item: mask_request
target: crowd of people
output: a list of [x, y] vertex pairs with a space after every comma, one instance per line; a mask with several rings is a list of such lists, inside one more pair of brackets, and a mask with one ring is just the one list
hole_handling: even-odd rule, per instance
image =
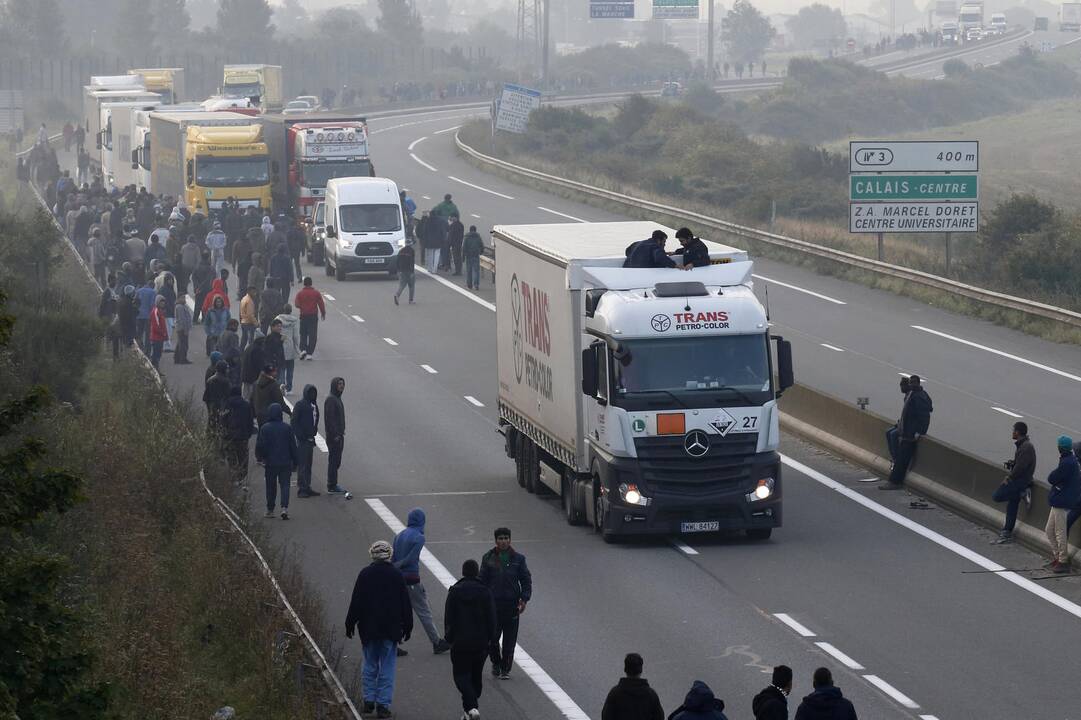
[[399, 287], [393, 297], [396, 305], [405, 289], [409, 289], [409, 302], [413, 304], [415, 293], [415, 264], [420, 261], [429, 273], [445, 272], [462, 277], [464, 269], [467, 289], [479, 289], [480, 277], [480, 259], [485, 247], [476, 225], [470, 225], [467, 231], [461, 220], [461, 213], [448, 192], [442, 201], [429, 210], [422, 211], [420, 219], [416, 217], [417, 205], [405, 189], [400, 192], [400, 200], [406, 218], [407, 244], [399, 253], [398, 263]]

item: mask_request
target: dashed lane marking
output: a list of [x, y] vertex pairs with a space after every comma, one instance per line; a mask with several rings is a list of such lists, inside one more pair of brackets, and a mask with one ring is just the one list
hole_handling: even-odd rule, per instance
[[400, 344], [392, 338], [388, 338], [386, 337], [382, 339], [389, 345], [393, 346], [397, 346]]
[[837, 352], [844, 352], [844, 349], [825, 343], [820, 343], [821, 346], [830, 350]]
[[861, 670], [865, 669], [862, 665], [830, 643], [821, 641], [814, 644], [850, 669], [855, 670]]
[[688, 555], [697, 555], [700, 553], [698, 551], [686, 544], [676, 539], [672, 539], [671, 542], [674, 546], [682, 552]]
[[411, 152], [414, 150], [415, 146], [426, 140], [428, 136], [423, 136], [416, 139], [410, 143], [407, 149]]
[[832, 297], [803, 288], [790, 284], [776, 280], [757, 274], [751, 275], [757, 279], [809, 295], [828, 302], [838, 305], [846, 305], [847, 303]]
[[471, 395], [467, 395], [463, 397], [473, 405], [477, 407], [484, 407], [484, 404]]
[[587, 222], [586, 220], [542, 206], [537, 206], [537, 209], [546, 212], [578, 222], [583, 223]]
[[433, 135], [438, 135], [454, 131], [460, 128], [462, 125], [457, 125], [452, 127], [440, 130], [433, 132]]
[[331, 301], [335, 301], [335, 297], [333, 295], [324, 292], [323, 295], [326, 299]]
[[438, 371], [431, 366], [427, 364], [422, 364], [420, 367], [430, 374], [438, 374]]
[[363, 318], [358, 315], [351, 315], [352, 319], [359, 323], [363, 323], [365, 322]]
[[793, 630], [802, 637], [814, 637], [817, 635], [786, 613], [774, 613], [774, 616]]
[[919, 325], [912, 325], [911, 328], [946, 339], [1018, 362], [1081, 383], [1081, 376], [1077, 375], [1015, 355], [984, 345], [967, 340]]
[[862, 676], [866, 681], [873, 685], [888, 696], [900, 704], [910, 709], [918, 709], [919, 705], [914, 701], [877, 675], [868, 674]]
[[514, 197], [483, 187], [461, 179], [452, 175], [447, 175], [448, 179], [487, 193], [509, 200], [514, 200]]
[[1018, 419], [1024, 417], [1022, 415], [1000, 407], [994, 406], [991, 409], [1002, 414]]

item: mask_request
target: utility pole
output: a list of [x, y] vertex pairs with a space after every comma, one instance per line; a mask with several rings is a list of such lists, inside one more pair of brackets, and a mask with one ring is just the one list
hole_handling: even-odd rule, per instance
[[707, 75], [708, 81], [712, 84], [716, 82], [715, 70], [714, 68], [715, 16], [714, 0], [705, 0], [708, 4], [707, 13], [707, 24], [708, 28], [707, 47]]
[[541, 57], [542, 89], [549, 89], [549, 61], [550, 39], [550, 10], [551, 0], [537, 0], [543, 4], [542, 15], [542, 40]]

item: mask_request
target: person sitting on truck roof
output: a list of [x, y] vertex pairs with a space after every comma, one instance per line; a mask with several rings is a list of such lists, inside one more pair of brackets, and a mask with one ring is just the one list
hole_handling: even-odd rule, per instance
[[623, 265], [624, 268], [660, 268], [664, 267], [673, 268], [677, 264], [665, 253], [665, 243], [669, 236], [664, 231], [655, 230], [652, 234], [650, 239], [639, 242], [632, 247]]
[[689, 228], [684, 227], [677, 230], [676, 237], [680, 242], [682, 247], [669, 253], [669, 255], [682, 255], [683, 269], [690, 269], [698, 267], [708, 267], [710, 263], [709, 252], [704, 242], [695, 236]]

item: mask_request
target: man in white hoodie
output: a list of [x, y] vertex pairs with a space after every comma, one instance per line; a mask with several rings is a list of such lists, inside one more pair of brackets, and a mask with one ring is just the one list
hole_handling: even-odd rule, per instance
[[285, 365], [284, 383], [287, 395], [291, 394], [293, 385], [293, 379], [296, 359], [299, 354], [299, 318], [293, 314], [292, 304], [286, 303], [283, 307], [282, 313], [275, 318], [282, 323], [281, 332], [283, 339], [283, 350]]
[[226, 267], [225, 256], [225, 250], [227, 242], [227, 237], [223, 230], [220, 222], [215, 221], [211, 232], [206, 235], [206, 244], [211, 253], [211, 263], [214, 268], [216, 273], [220, 275], [222, 269]]

